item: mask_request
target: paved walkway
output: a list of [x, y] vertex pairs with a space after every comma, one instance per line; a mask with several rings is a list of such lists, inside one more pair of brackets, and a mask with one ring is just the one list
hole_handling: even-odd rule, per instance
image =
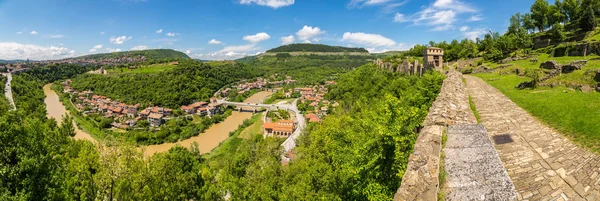
[[482, 121], [494, 143], [501, 160], [516, 188], [519, 200], [600, 200], [600, 157], [585, 150], [575, 145], [556, 131], [541, 123], [494, 88], [481, 79], [470, 76], [465, 76], [468, 84], [468, 90], [473, 99], [480, 114]]
[[462, 124], [458, 125], [449, 126], [447, 132], [448, 138], [446, 146], [443, 150], [446, 156], [445, 161], [445, 169], [447, 173], [447, 193], [446, 200], [452, 201], [475, 200], [515, 200], [517, 196], [517, 192], [500, 160], [498, 155], [484, 127], [478, 124]]

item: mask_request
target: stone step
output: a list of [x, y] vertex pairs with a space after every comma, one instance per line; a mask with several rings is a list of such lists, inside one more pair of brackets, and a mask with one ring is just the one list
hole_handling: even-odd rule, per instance
[[498, 155], [489, 137], [485, 128], [479, 124], [461, 124], [448, 127], [448, 138], [444, 149], [445, 157], [444, 162], [447, 175], [447, 191], [446, 200], [516, 200], [517, 193], [511, 180], [502, 164]]

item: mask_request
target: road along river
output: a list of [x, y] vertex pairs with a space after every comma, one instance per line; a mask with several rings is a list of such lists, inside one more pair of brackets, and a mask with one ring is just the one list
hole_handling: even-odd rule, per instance
[[[151, 156], [156, 153], [169, 151], [167, 150], [176, 145], [180, 145], [186, 147], [190, 147], [194, 142], [198, 143], [201, 153], [205, 153], [209, 152], [229, 137], [229, 133], [236, 130], [238, 126], [242, 124], [244, 120], [249, 119], [252, 115], [252, 113], [244, 112], [238, 112], [234, 111], [229, 117], [222, 122], [212, 126], [203, 133], [189, 139], [173, 143], [166, 143], [158, 145], [153, 145], [141, 147], [139, 148], [144, 151], [144, 156]], [[62, 119], [62, 117], [67, 111], [60, 101], [58, 95], [50, 88], [52, 84], [48, 84], [44, 86], [44, 92], [46, 96], [45, 102], [46, 104], [49, 118], [55, 118], [59, 124]], [[262, 91], [248, 98], [245, 102], [254, 103], [261, 103], [273, 93], [271, 92]], [[95, 143], [97, 142], [91, 135], [80, 130], [77, 127], [74, 122], [74, 124], [76, 131], [75, 139], [80, 139], [89, 140]]]

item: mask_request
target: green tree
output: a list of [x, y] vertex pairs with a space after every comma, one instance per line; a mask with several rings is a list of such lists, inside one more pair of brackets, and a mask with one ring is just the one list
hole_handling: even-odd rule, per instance
[[521, 13], [517, 13], [514, 15], [512, 15], [509, 21], [510, 23], [508, 29], [508, 34], [515, 34], [519, 32], [523, 26], [522, 24], [523, 20], [523, 15], [519, 14]]
[[570, 22], [572, 22], [578, 19], [580, 11], [581, 11], [581, 0], [564, 0], [561, 5], [561, 8]]
[[547, 1], [545, 0], [536, 0], [533, 4], [530, 9], [532, 18], [536, 27], [540, 32], [544, 31], [547, 26], [548, 26], [549, 20], [548, 21], [550, 10], [549, 12], [550, 7]]
[[552, 38], [555, 42], [561, 42], [565, 41], [567, 37], [565, 31], [564, 32], [564, 27], [563, 25], [559, 23], [555, 23], [550, 31]]
[[530, 13], [526, 13], [528, 14], [523, 15], [522, 27], [526, 29], [528, 32], [535, 29], [536, 28], [535, 23], [535, 21], [533, 19], [531, 14]]
[[75, 129], [73, 126], [73, 119], [70, 115], [66, 114], [62, 117], [62, 120], [60, 128], [60, 130], [59, 128], [60, 133], [66, 136], [74, 137], [76, 133], [75, 134]]
[[[596, 17], [595, 16], [594, 9], [591, 7], [584, 7], [584, 9], [580, 19], [580, 26], [583, 30], [587, 31], [591, 31], [595, 29], [597, 25]], [[590, 4], [586, 4], [584, 5], [588, 5]]]

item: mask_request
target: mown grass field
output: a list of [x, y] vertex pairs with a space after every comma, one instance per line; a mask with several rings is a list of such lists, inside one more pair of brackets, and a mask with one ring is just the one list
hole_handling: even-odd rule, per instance
[[175, 67], [175, 65], [163, 64], [152, 64], [154, 65], [142, 66], [138, 66], [137, 68], [133, 69], [125, 68], [121, 68], [109, 69], [108, 72], [110, 74], [120, 74], [124, 73], [133, 74], [155, 74], [157, 73], [166, 71], [171, 70]]
[[535, 89], [528, 89], [520, 90], [515, 88], [520, 82], [529, 81], [529, 78], [521, 77], [514, 74], [501, 75], [497, 73], [486, 73], [484, 74], [474, 74], [501, 91], [505, 95], [518, 105], [526, 110], [535, 117], [566, 135], [574, 141], [593, 151], [600, 153], [600, 93], [595, 92], [591, 93], [585, 93], [564, 87], [539, 87]]

